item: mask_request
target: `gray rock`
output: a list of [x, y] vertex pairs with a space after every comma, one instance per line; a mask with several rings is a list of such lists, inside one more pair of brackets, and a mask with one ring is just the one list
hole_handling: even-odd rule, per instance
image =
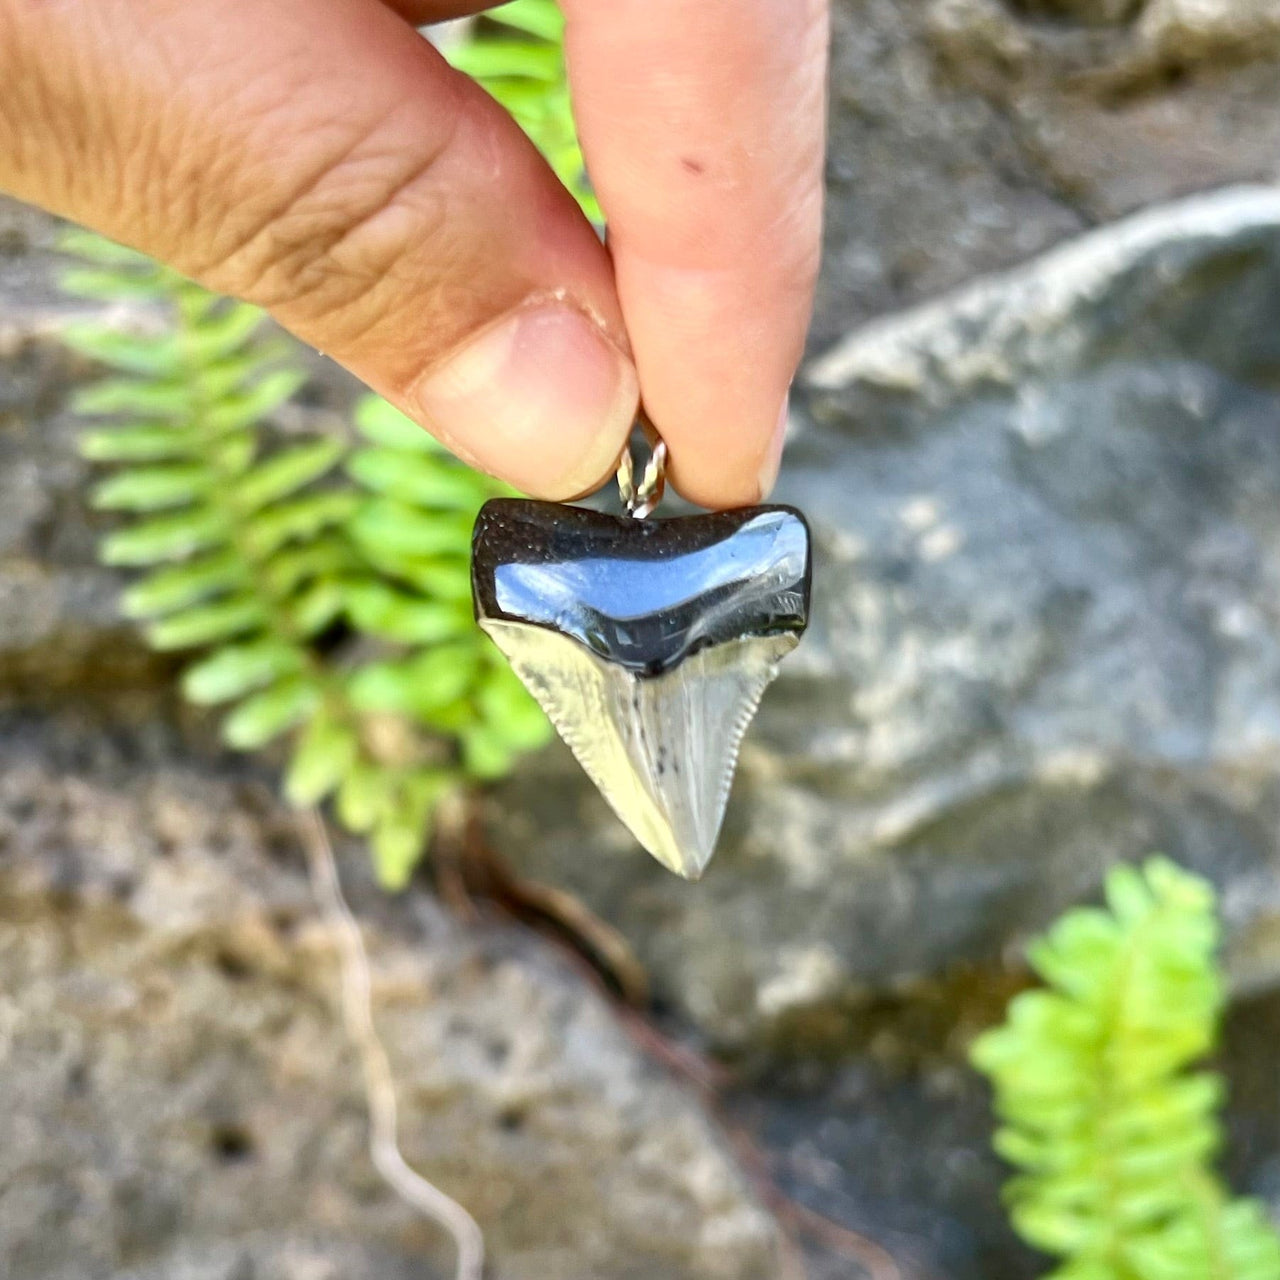
[[[387, 1192], [369, 1164], [358, 1070], [335, 1017], [336, 979], [331, 949], [312, 905], [293, 826], [260, 783], [172, 763], [173, 749], [88, 728], [6, 721], [0, 727], [0, 1079], [0, 1273], [12, 1280], [267, 1280], [394, 1280], [452, 1275], [451, 1255], [437, 1233]], [[404, 1147], [409, 1160], [475, 1211], [487, 1234], [495, 1280], [763, 1280], [775, 1276], [774, 1232], [700, 1107], [647, 1061], [599, 996], [530, 935], [497, 927], [463, 930], [424, 897], [389, 902], [369, 886], [363, 849], [344, 850], [344, 869], [362, 906], [375, 975], [376, 1015], [398, 1079]]]
[[809, 370], [809, 415], [790, 450], [778, 496], [808, 512], [818, 548], [812, 626], [750, 733], [722, 847], [703, 884], [690, 887], [651, 868], [555, 754], [504, 790], [495, 808], [502, 847], [530, 873], [567, 885], [625, 928], [680, 1011], [723, 1048], [849, 1043], [868, 998], [941, 977], [958, 964], [991, 965], [1068, 903], [1092, 891], [1107, 863], [1160, 848], [1223, 884], [1238, 982], [1262, 989], [1280, 980], [1280, 558], [1280, 189], [1237, 189], [1167, 207], [1089, 235], [1022, 269], [856, 333]]
[[1280, 7], [1268, 0], [991, 0], [835, 0], [826, 256], [812, 346], [821, 351], [857, 322], [935, 295], [980, 273], [1018, 263], [1068, 236], [1146, 205], [1230, 182], [1274, 179], [1280, 169], [1280, 119], [1274, 92], [1280, 77]]
[[1021, 13], [1036, 17], [1045, 17], [1072, 21], [1093, 26], [1115, 25], [1129, 21], [1139, 12], [1145, 0], [1010, 0], [1011, 7]]

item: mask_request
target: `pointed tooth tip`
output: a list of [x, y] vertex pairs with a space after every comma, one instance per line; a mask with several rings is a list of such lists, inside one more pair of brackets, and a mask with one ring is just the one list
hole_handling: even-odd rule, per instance
[[705, 852], [688, 853], [682, 850], [673, 857], [662, 856], [649, 850], [658, 862], [676, 875], [689, 882], [697, 882], [701, 880], [708, 867], [714, 853], [714, 848]]

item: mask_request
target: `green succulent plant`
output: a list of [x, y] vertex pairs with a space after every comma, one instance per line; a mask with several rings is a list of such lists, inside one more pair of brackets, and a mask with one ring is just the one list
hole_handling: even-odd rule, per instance
[[1019, 1170], [1005, 1188], [1014, 1227], [1029, 1244], [1062, 1260], [1052, 1280], [1280, 1280], [1280, 1242], [1257, 1201], [1232, 1199], [1211, 1165], [1222, 1140], [1218, 1114], [1225, 1093], [1220, 1076], [1194, 1067], [1215, 1047], [1225, 992], [1216, 959], [1218, 932], [1212, 886], [1161, 857], [1139, 867], [1114, 867], [1106, 881], [1106, 907], [1071, 910], [1028, 950], [1032, 967], [1047, 986], [1014, 997], [1005, 1024], [978, 1039], [972, 1060], [992, 1081], [1000, 1124], [994, 1143], [999, 1154]]

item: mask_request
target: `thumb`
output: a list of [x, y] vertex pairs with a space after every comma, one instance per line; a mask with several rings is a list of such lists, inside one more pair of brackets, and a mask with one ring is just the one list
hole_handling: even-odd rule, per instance
[[159, 258], [212, 289], [262, 305], [297, 335], [330, 355], [473, 463], [540, 497], [572, 497], [596, 487], [614, 465], [635, 414], [638, 392], [606, 251], [576, 205], [511, 120], [482, 90], [452, 70], [410, 25], [375, 0], [225, 0], [213, 5], [181, 0], [0, 0], [0, 187]]

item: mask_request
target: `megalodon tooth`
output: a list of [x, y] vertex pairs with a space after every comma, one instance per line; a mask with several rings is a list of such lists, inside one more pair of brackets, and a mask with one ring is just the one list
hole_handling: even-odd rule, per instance
[[689, 879], [699, 878], [715, 851], [742, 738], [781, 659], [794, 648], [807, 625], [811, 575], [810, 536], [802, 514], [779, 505], [664, 519], [639, 519], [533, 500], [495, 498], [482, 507], [473, 534], [473, 589], [478, 623], [496, 643], [616, 813], [645, 848], [671, 870]]

